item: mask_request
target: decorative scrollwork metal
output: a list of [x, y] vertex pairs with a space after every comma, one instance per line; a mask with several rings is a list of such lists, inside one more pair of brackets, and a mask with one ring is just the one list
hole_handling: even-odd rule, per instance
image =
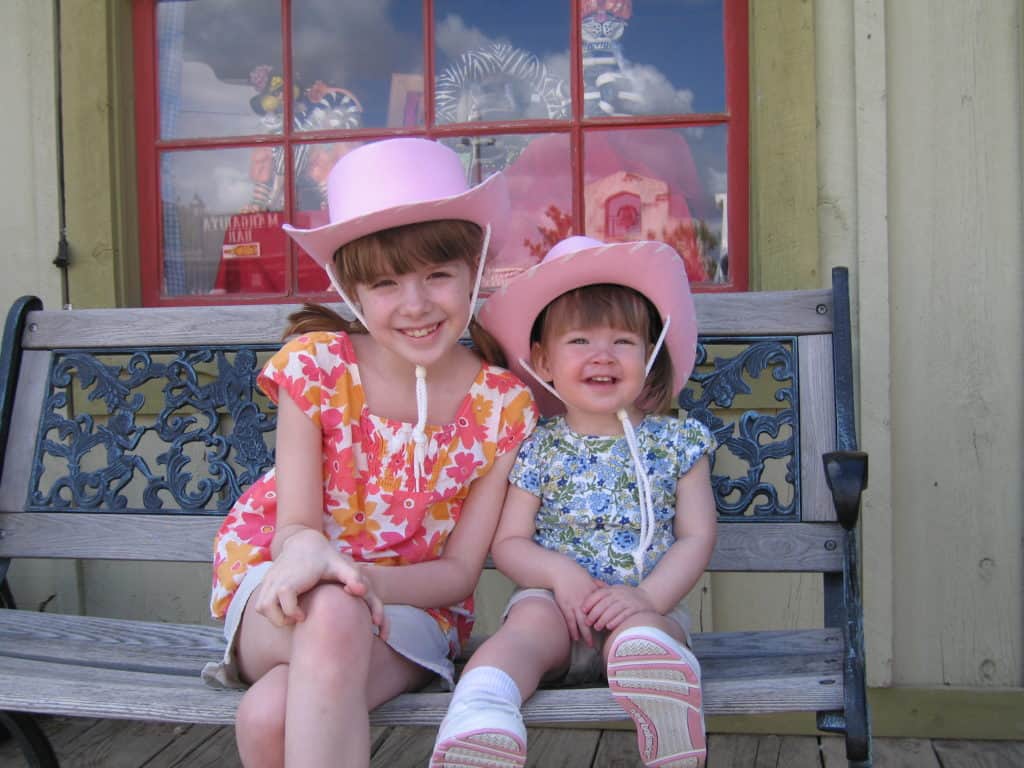
[[[717, 460], [712, 456], [712, 483], [720, 515], [725, 519], [796, 520], [800, 501], [798, 444], [799, 420], [797, 376], [794, 362], [797, 358], [797, 339], [793, 337], [748, 339], [703, 337], [698, 347], [695, 371], [679, 399], [680, 406], [711, 429], [718, 441], [735, 459], [731, 464], [746, 468], [731, 474], [715, 473]], [[781, 405], [778, 409], [746, 410], [730, 421], [721, 418], [723, 409], [732, 409], [738, 396], [754, 393], [750, 381], [758, 381], [759, 394], [766, 383], [774, 388], [770, 396]], [[784, 482], [767, 478], [769, 461], [785, 461]], [[707, 360], [709, 347], [737, 350], [735, 355]], [[765, 371], [770, 371], [770, 379], [783, 385], [772, 386]], [[780, 492], [780, 484], [788, 491], [786, 499]]]
[[[29, 509], [141, 512], [225, 513], [242, 490], [273, 464], [273, 452], [264, 437], [275, 429], [276, 415], [269, 401], [254, 399], [259, 368], [258, 353], [275, 348], [258, 346], [234, 349], [198, 348], [183, 350], [105, 351], [101, 354], [73, 349], [55, 355], [30, 487]], [[160, 390], [162, 402], [147, 404], [147, 396]]]
[[[274, 463], [271, 434], [276, 427], [276, 410], [256, 389], [260, 353], [273, 353], [275, 346], [135, 350], [68, 350], [55, 354], [30, 483], [29, 509], [105, 512], [179, 512], [189, 514], [225, 514], [237, 496]], [[793, 520], [799, 507], [798, 403], [796, 364], [797, 338], [745, 339], [703, 337], [698, 348], [697, 367], [679, 401], [682, 408], [709, 426], [728, 455], [713, 457], [712, 484], [723, 520]], [[755, 406], [732, 417], [737, 399], [751, 395], [756, 387], [758, 400], [770, 397], [779, 407]], [[784, 467], [783, 471], [769, 469], [770, 462]]]

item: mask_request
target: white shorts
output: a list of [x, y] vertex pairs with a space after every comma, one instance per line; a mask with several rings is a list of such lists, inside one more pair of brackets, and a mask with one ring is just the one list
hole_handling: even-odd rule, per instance
[[[602, 649], [609, 634], [609, 631], [593, 632], [594, 645], [590, 646], [581, 640], [573, 642], [568, 667], [563, 675], [553, 678], [545, 678], [545, 683], [568, 686], [599, 682], [606, 679], [606, 672]], [[502, 622], [506, 619], [512, 607], [518, 602], [527, 598], [540, 598], [555, 603], [554, 595], [550, 590], [539, 588], [521, 588], [513, 592], [502, 615]], [[686, 639], [686, 645], [692, 647], [690, 632], [692, 621], [682, 602], [664, 616], [678, 624]]]
[[[434, 618], [422, 609], [406, 605], [386, 605], [385, 610], [389, 623], [388, 645], [400, 655], [437, 674], [446, 690], [453, 689], [454, 666], [449, 654], [450, 648], [459, 646], [455, 628], [445, 637]], [[207, 663], [201, 673], [202, 679], [214, 688], [247, 688], [246, 684], [241, 681], [236, 658], [237, 634], [247, 602], [273, 563], [265, 562], [251, 568], [243, 578], [228, 608], [224, 623], [224, 634], [227, 644], [222, 661]]]

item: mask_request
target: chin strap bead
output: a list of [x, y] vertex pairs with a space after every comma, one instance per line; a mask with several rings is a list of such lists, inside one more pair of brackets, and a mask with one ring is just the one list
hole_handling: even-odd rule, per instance
[[646, 552], [653, 541], [656, 525], [650, 482], [640, 456], [638, 442], [634, 428], [625, 409], [620, 409], [616, 414], [622, 424], [625, 437], [630, 451], [637, 483], [640, 515], [640, 539], [634, 555], [634, 559], [639, 579], [643, 579], [644, 573]]

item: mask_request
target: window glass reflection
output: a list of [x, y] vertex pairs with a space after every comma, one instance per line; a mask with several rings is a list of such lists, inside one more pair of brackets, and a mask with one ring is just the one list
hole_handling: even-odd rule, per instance
[[590, 117], [724, 111], [724, 86], [722, 0], [646, 0], [634, 4], [631, 0], [580, 0], [580, 26], [584, 83], [584, 114]]
[[718, 126], [683, 129], [639, 129], [587, 131], [584, 144], [584, 186], [585, 234], [605, 241], [660, 240], [671, 244], [684, 259], [690, 282], [728, 282], [728, 245], [725, 237], [727, 208], [726, 128]]
[[252, 182], [250, 171], [254, 151], [247, 148], [169, 152], [162, 155], [162, 253], [165, 296], [216, 294], [279, 294], [285, 291], [285, 259], [287, 244], [281, 225], [285, 220], [280, 207], [258, 208], [251, 206]]
[[436, 50], [435, 113], [438, 124], [473, 121], [499, 122], [528, 119], [566, 119], [570, 116], [568, 4], [555, 4], [547, 0], [523, 0], [517, 3], [482, 3], [477, 0], [436, 0], [434, 7]]
[[329, 130], [362, 127], [415, 127], [423, 125], [423, 38], [422, 3], [418, 0], [396, 0], [387, 4], [362, 0], [292, 0], [292, 10], [294, 71], [298, 85], [295, 110], [297, 130]]
[[493, 291], [524, 270], [537, 263], [554, 243], [572, 232], [572, 190], [569, 137], [565, 134], [515, 135], [449, 138], [442, 141], [462, 156], [468, 179], [474, 185], [501, 169], [508, 179], [511, 207], [510, 213], [499, 222], [502, 232], [502, 249], [487, 263], [482, 283], [482, 291]]
[[[283, 82], [280, 76], [282, 66], [280, 0], [193, 0], [187, 3], [164, 0], [157, 5], [158, 91], [161, 137], [167, 139], [281, 133], [280, 109]], [[259, 87], [254, 79], [258, 67], [266, 67], [267, 75]]]

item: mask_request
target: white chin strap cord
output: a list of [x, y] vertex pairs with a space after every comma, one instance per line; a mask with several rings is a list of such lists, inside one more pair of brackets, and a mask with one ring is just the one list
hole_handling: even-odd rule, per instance
[[[635, 430], [625, 409], [620, 409], [615, 413], [622, 425], [624, 435], [629, 449], [637, 483], [640, 518], [640, 532], [638, 545], [634, 551], [634, 560], [639, 580], [644, 577], [646, 552], [652, 544], [657, 523], [653, 505], [650, 482], [641, 458]], [[645, 378], [649, 373], [664, 343], [672, 318], [667, 315], [660, 334], [645, 365]], [[554, 387], [540, 377], [524, 359], [519, 358], [518, 362], [536, 381], [556, 398], [564, 402]]]
[[[421, 491], [425, 472], [426, 439], [425, 428], [427, 419], [428, 397], [425, 366], [417, 364], [415, 368], [415, 389], [417, 420], [413, 428], [411, 437], [413, 444], [413, 465], [416, 491]], [[465, 334], [474, 316], [491, 235], [491, 227], [489, 223], [485, 228], [483, 244], [471, 296], [469, 317], [459, 337]], [[336, 276], [332, 264], [326, 264], [325, 269], [331, 284], [357, 320], [367, 329], [368, 324], [354, 301], [346, 294]]]

